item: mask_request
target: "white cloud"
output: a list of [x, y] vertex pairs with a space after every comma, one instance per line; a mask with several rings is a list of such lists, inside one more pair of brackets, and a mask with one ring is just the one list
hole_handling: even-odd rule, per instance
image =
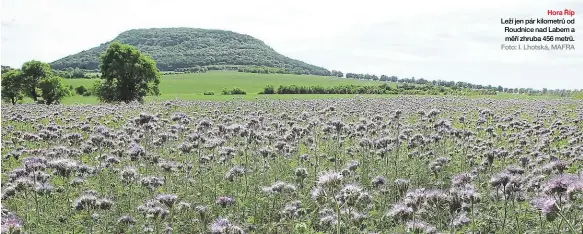
[[583, 88], [583, 43], [582, 22], [577, 23], [577, 51], [500, 51], [505, 34], [499, 18], [514, 17], [544, 17], [548, 9], [563, 9], [568, 8], [583, 13], [583, 2], [576, 0], [501, 0], [479, 1], [446, 0], [442, 1], [423, 0], [401, 1], [314, 1], [302, 0], [278, 2], [263, 0], [241, 1], [227, 0], [205, 1], [169, 0], [165, 1], [139, 0], [120, 1], [110, 0], [3, 0], [1, 7], [2, 32], [1, 64], [19, 66], [27, 60], [36, 59], [48, 62], [98, 45], [113, 38], [123, 31], [135, 28], [168, 27], [191, 27], [224, 29], [251, 35], [264, 41], [279, 52], [291, 57], [331, 69], [339, 69], [345, 72], [353, 72], [422, 77], [429, 79], [459, 80], [482, 84], [501, 85], [511, 87]]

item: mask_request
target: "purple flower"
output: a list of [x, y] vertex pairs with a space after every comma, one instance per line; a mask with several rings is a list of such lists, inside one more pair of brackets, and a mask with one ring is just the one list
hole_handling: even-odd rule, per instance
[[322, 173], [318, 178], [317, 183], [321, 186], [325, 187], [326, 188], [336, 187], [338, 185], [342, 182], [343, 176], [341, 173], [335, 172], [328, 172], [326, 173]]
[[209, 228], [211, 233], [214, 234], [241, 234], [245, 233], [241, 228], [235, 225], [231, 224], [229, 220], [225, 218], [218, 218], [216, 221], [211, 224]]
[[425, 222], [420, 220], [415, 220], [417, 221], [411, 221], [407, 222], [407, 231], [411, 233], [436, 233], [436, 228], [430, 225]]
[[17, 216], [9, 212], [4, 213], [6, 212], [2, 211], [1, 224], [1, 233], [11, 233], [22, 228], [23, 224], [21, 219]]
[[228, 205], [231, 205], [235, 203], [235, 199], [233, 197], [221, 196], [214, 202], [224, 208]]
[[281, 181], [277, 181], [270, 186], [269, 187], [265, 187], [261, 190], [264, 190], [262, 191], [268, 194], [276, 194], [291, 193], [295, 193], [296, 189], [296, 188], [293, 184], [289, 184]]
[[567, 174], [563, 174], [552, 178], [549, 180], [543, 190], [545, 193], [554, 194], [560, 194], [566, 192], [570, 186], [576, 183], [581, 181], [580, 177], [576, 175]]
[[535, 199], [530, 203], [539, 210], [545, 215], [548, 220], [554, 220], [556, 217], [558, 211], [559, 213], [559, 209], [558, 207], [555, 199], [551, 197], [546, 196], [544, 197], [540, 197]]
[[399, 203], [395, 204], [394, 204], [387, 214], [387, 216], [402, 220], [407, 220], [413, 212], [413, 209], [405, 204]]
[[136, 221], [130, 216], [121, 216], [118, 220], [118, 224], [128, 225], [132, 225], [135, 224]]
[[178, 198], [177, 195], [173, 194], [158, 194], [155, 199], [159, 202], [169, 207], [173, 207], [173, 205], [177, 202]]
[[496, 175], [491, 178], [490, 182], [493, 187], [506, 186], [510, 180], [511, 175], [505, 172], [502, 172]]
[[467, 224], [472, 220], [467, 217], [467, 213], [466, 212], [462, 212], [453, 220], [453, 224], [455, 227], [459, 227], [463, 226]]
[[371, 182], [374, 187], [378, 187], [377, 188], [386, 184], [386, 180], [385, 177], [381, 176], [376, 176]]
[[460, 186], [468, 183], [471, 182], [472, 178], [472, 176], [468, 173], [462, 173], [455, 175], [452, 179], [452, 185], [455, 186]]

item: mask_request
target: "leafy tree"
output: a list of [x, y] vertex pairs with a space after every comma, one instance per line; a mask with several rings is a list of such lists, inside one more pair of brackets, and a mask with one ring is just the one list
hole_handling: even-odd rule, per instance
[[22, 75], [20, 71], [16, 70], [11, 70], [3, 74], [2, 73], [1, 88], [1, 94], [3, 100], [15, 104], [19, 101], [23, 99], [22, 90]]
[[9, 66], [7, 66], [1, 65], [1, 74], [7, 73], [8, 72], [12, 70], [17, 70], [15, 69], [14, 69]]
[[113, 42], [101, 57], [100, 70], [102, 74], [101, 78], [103, 82], [99, 83], [96, 94], [98, 95], [99, 99], [105, 102], [118, 102], [122, 101], [127, 103], [135, 100], [139, 101], [143, 101], [143, 97], [149, 94], [159, 95], [160, 73], [153, 59], [144, 55], [134, 47], [130, 45]]
[[80, 86], [79, 86], [75, 88], [75, 92], [80, 95], [83, 95], [86, 91], [87, 93], [87, 89], [82, 85]]
[[78, 68], [76, 68], [71, 71], [71, 78], [85, 78], [85, 74], [84, 71]]
[[94, 83], [93, 87], [91, 92], [96, 96], [98, 97], [98, 99], [105, 102], [107, 100], [115, 100], [116, 98], [115, 90], [116, 88], [114, 84], [110, 82], [105, 82], [101, 80], [96, 80]]
[[55, 76], [44, 78], [39, 81], [39, 85], [41, 92], [41, 96], [47, 105], [59, 103], [61, 99], [69, 95], [69, 90], [63, 83], [63, 78]]
[[34, 102], [38, 101], [38, 96], [37, 88], [38, 90], [40, 80], [51, 76], [52, 73], [49, 64], [41, 62], [36, 60], [32, 60], [23, 64], [21, 71], [22, 73], [22, 78], [23, 86], [24, 90], [28, 96], [32, 98]]

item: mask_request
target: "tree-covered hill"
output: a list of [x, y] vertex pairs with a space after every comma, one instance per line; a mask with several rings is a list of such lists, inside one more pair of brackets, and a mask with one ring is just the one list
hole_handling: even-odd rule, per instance
[[[328, 75], [329, 71], [324, 68], [308, 64], [298, 60], [292, 59], [280, 54], [260, 40], [248, 35], [236, 33], [231, 31], [189, 28], [154, 28], [150, 29], [134, 29], [122, 33], [113, 40], [118, 42], [135, 46], [142, 52], [153, 57], [161, 71], [171, 71], [181, 68], [191, 68], [199, 66], [222, 65], [230, 65], [259, 66], [279, 68], [287, 70], [286, 73], [307, 74]], [[62, 58], [49, 64], [54, 69], [80, 68], [85, 69], [97, 69], [99, 64], [99, 57], [106, 49], [112, 41], [110, 41], [88, 50]]]

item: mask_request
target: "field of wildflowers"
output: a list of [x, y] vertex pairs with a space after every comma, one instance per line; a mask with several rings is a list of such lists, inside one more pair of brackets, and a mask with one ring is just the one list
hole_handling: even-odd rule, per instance
[[119, 105], [2, 105], [2, 233], [392, 233], [583, 233], [583, 102], [572, 100], [504, 100], [446, 97], [401, 97], [392, 99], [362, 98], [320, 100], [196, 101], [174, 101]]

